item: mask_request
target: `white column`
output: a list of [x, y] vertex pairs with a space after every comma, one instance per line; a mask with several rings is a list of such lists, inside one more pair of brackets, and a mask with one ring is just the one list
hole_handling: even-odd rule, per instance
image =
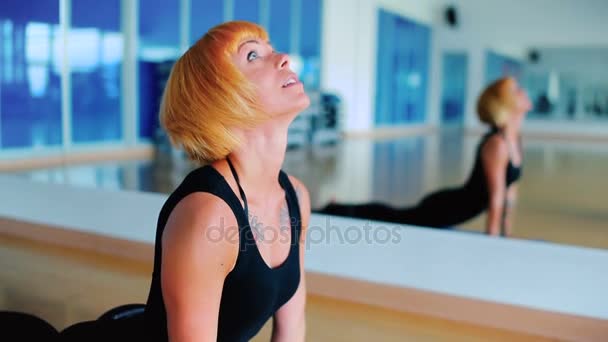
[[[360, 1], [346, 0], [324, 0], [323, 4], [322, 19], [321, 78], [321, 88], [327, 92], [334, 93], [341, 98], [343, 106], [342, 108], [341, 127], [344, 131], [353, 131], [368, 130], [370, 126], [370, 112], [368, 107], [363, 108], [359, 106], [358, 94], [360, 94], [359, 83], [369, 81], [362, 79], [361, 73], [368, 70], [362, 67], [359, 54], [362, 48], [369, 53], [375, 53], [375, 48], [371, 46], [372, 42], [367, 39], [370, 31], [375, 30], [375, 27], [370, 25], [369, 21], [361, 22], [361, 18], [371, 19], [377, 17], [369, 12], [367, 16], [360, 16]], [[360, 95], [367, 97], [372, 97], [376, 94], [372, 92]]]
[[138, 139], [138, 129], [139, 106], [138, 101], [139, 97], [138, 88], [138, 68], [137, 64], [139, 15], [138, 10], [138, 1], [126, 0], [121, 0], [121, 29], [123, 37], [123, 49], [121, 93], [121, 106], [123, 122], [123, 138], [126, 145], [131, 146], [135, 145]]
[[301, 18], [300, 14], [302, 7], [302, 0], [291, 0], [291, 10], [290, 17], [291, 15], [290, 38], [290, 47], [289, 54], [298, 55], [300, 54], [299, 48], [300, 46], [300, 40]]
[[260, 26], [264, 27], [267, 31], [269, 28], [270, 5], [269, 1], [271, 0], [260, 0], [259, 5], [260, 3], [259, 9]]
[[426, 106], [427, 110], [426, 117], [426, 123], [434, 127], [438, 127], [441, 123], [441, 112], [440, 114], [441, 106], [441, 91], [443, 79], [442, 70], [442, 62], [443, 52], [439, 45], [440, 45], [440, 38], [434, 29], [431, 32], [431, 40], [429, 58], [430, 56], [429, 71], [429, 80], [427, 90], [427, 102]]
[[224, 22], [233, 20], [234, 16], [234, 0], [224, 0], [224, 7], [223, 16]]
[[481, 124], [478, 119], [476, 107], [478, 97], [485, 84], [486, 52], [484, 48], [480, 46], [476, 46], [469, 49], [468, 71], [467, 88], [465, 111], [465, 128], [470, 129], [477, 129], [481, 128]]
[[355, 82], [355, 101], [352, 105], [356, 111], [356, 121], [352, 122], [355, 130], [370, 130], [374, 128], [376, 95], [377, 54], [378, 24], [378, 6], [367, 0], [359, 0], [357, 7], [357, 19], [356, 19], [358, 31], [355, 38]]
[[62, 131], [62, 149], [64, 153], [69, 151], [72, 146], [72, 137], [71, 132], [72, 120], [72, 98], [70, 69], [68, 47], [69, 41], [68, 37], [71, 24], [71, 0], [60, 0], [60, 35], [62, 43], [61, 70], [61, 109]]
[[321, 44], [321, 88], [325, 91], [334, 93], [342, 99], [343, 103], [342, 109], [344, 117], [340, 118], [343, 123], [343, 127], [346, 131], [350, 128], [353, 114], [352, 109], [352, 101], [354, 97], [355, 70], [354, 70], [355, 40], [353, 39], [355, 34], [352, 30], [355, 26], [355, 2], [351, 0], [351, 5], [349, 6], [348, 1], [342, 0], [323, 0], [322, 23], [323, 32]]
[[440, 181], [440, 171], [439, 173], [440, 165], [440, 139], [442, 139], [441, 135], [437, 134], [424, 137], [423, 169], [427, 171], [422, 174], [423, 179], [422, 180], [423, 185], [422, 189], [425, 194], [435, 190]]
[[190, 45], [190, 18], [191, 0], [180, 0], [180, 32], [179, 30], [180, 38], [180, 54], [185, 53], [188, 49]]

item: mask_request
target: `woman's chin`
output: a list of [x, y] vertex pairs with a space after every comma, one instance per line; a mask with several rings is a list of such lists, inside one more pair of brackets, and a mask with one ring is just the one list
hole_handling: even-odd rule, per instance
[[310, 100], [308, 96], [304, 93], [291, 101], [285, 106], [279, 110], [271, 111], [270, 117], [290, 117], [293, 119], [310, 106]]
[[299, 110], [300, 112], [308, 108], [309, 107], [311, 102], [310, 99], [306, 93], [303, 93], [303, 95], [301, 101], [301, 107]]
[[294, 102], [292, 108], [287, 112], [296, 114], [297, 115], [309, 107], [311, 102], [308, 96], [304, 93], [303, 92], [303, 96], [301, 96], [295, 101]]

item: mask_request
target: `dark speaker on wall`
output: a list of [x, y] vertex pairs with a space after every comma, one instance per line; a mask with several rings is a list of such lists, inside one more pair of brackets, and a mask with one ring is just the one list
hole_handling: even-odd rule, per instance
[[530, 50], [528, 54], [528, 58], [531, 63], [538, 63], [540, 59], [540, 54], [538, 50], [533, 49], [531, 50]]
[[458, 25], [458, 16], [456, 7], [452, 6], [448, 6], [445, 10], [445, 19], [448, 26], [453, 27], [457, 27]]

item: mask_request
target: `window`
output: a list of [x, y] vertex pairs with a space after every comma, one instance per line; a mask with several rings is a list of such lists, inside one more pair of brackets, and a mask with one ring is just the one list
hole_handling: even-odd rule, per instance
[[301, 9], [297, 11], [300, 17], [299, 48], [299, 53], [302, 58], [302, 69], [300, 73], [300, 78], [306, 88], [311, 89], [318, 89], [320, 86], [320, 60], [321, 28], [321, 0], [300, 0]]
[[426, 103], [428, 76], [430, 28], [384, 10], [379, 10], [379, 18], [377, 64], [376, 101], [376, 114], [375, 121], [377, 125], [388, 125], [424, 122], [426, 115]]
[[234, 0], [234, 13], [233, 20], [243, 20], [252, 22], [260, 24], [260, 0]]
[[159, 127], [158, 115], [162, 93], [173, 63], [180, 55], [180, 10], [178, 1], [170, 2], [162, 0], [139, 0], [139, 21], [138, 36], [139, 40], [138, 53], [139, 83], [139, 103], [138, 136], [144, 139], [153, 139]]
[[121, 73], [123, 53], [123, 38], [120, 25], [120, 0], [79, 0], [72, 2], [71, 16], [72, 22], [68, 39], [68, 48], [70, 68], [72, 98], [72, 142], [77, 143], [88, 143], [118, 141], [123, 138], [122, 125], [121, 94]]
[[290, 20], [291, 16], [291, 1], [281, 0], [269, 0], [270, 4], [270, 20], [268, 30], [271, 42], [275, 50], [281, 52], [288, 53], [292, 52], [290, 49], [291, 24], [292, 20]]
[[59, 16], [59, 0], [54, 1], [45, 1], [25, 11], [22, 3], [15, 1], [0, 1], [0, 148], [6, 149], [15, 148], [37, 148], [47, 146], [57, 146], [62, 143], [61, 102], [60, 61], [57, 53]]
[[467, 57], [465, 53], [445, 53], [443, 57], [443, 74], [441, 102], [442, 123], [463, 123], [464, 113], [464, 109], [466, 97]]
[[193, 44], [199, 39], [211, 28], [223, 22], [224, 20], [224, 1], [220, 0], [191, 0], [190, 19], [190, 43]]

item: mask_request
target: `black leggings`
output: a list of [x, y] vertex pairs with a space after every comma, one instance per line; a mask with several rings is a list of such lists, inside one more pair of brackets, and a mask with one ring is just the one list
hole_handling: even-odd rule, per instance
[[479, 204], [478, 200], [467, 198], [467, 193], [460, 189], [449, 189], [434, 193], [424, 198], [420, 203], [413, 207], [397, 208], [381, 203], [375, 202], [360, 204], [330, 204], [316, 212], [331, 215], [373, 220], [395, 223], [437, 228], [451, 228], [466, 221], [475, 217], [483, 211], [483, 205]]
[[119, 320], [97, 320], [80, 322], [70, 326], [63, 330], [60, 334], [60, 342], [66, 342], [95, 341], [95, 342], [134, 341], [141, 340], [152, 341], [143, 334], [143, 317], [132, 318]]

